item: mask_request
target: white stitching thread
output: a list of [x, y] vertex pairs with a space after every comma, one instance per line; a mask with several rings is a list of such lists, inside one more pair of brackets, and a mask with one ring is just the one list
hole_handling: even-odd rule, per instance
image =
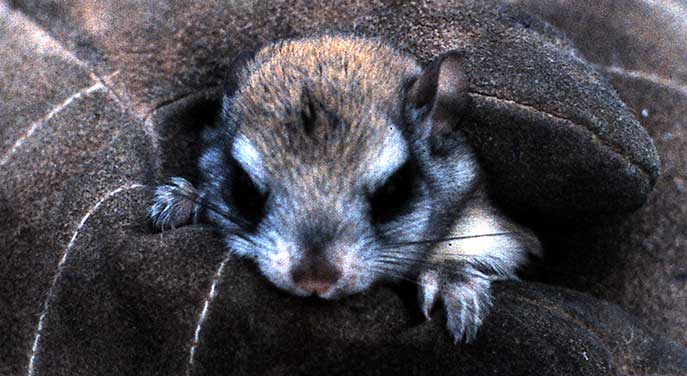
[[231, 257], [227, 256], [220, 264], [220, 265], [214, 276], [210, 291], [207, 296], [204, 302], [202, 311], [196, 326], [194, 333], [194, 337], [192, 341], [189, 353], [189, 357], [188, 366], [186, 374], [191, 375], [194, 364], [196, 350], [199, 344], [201, 331], [207, 316], [209, 309], [209, 307], [217, 296], [217, 287], [222, 277], [225, 266]]
[[49, 289], [45, 300], [43, 306], [35, 334], [35, 338], [33, 343], [31, 355], [28, 366], [28, 376], [35, 376], [35, 367], [37, 360], [37, 356], [40, 344], [41, 334], [44, 327], [44, 322], [48, 312], [49, 304], [53, 297], [53, 293], [58, 281], [61, 276], [65, 263], [70, 253], [71, 249], [74, 245], [78, 236], [83, 228], [86, 222], [97, 209], [107, 200], [119, 193], [126, 190], [145, 187], [137, 183], [128, 183], [117, 188], [107, 193], [98, 200], [86, 213], [82, 218], [63, 253], [61, 258], [58, 264], [56, 272], [51, 285]]
[[615, 74], [626, 77], [642, 79], [677, 91], [684, 95], [687, 95], [687, 85], [683, 84], [680, 82], [668, 79], [654, 74], [641, 71], [632, 70], [628, 70], [618, 66], [603, 66], [597, 65], [596, 67], [606, 72]]
[[106, 87], [99, 82], [96, 83], [72, 95], [48, 112], [48, 114], [36, 121], [32, 123], [27, 132], [17, 140], [7, 153], [3, 157], [0, 161], [0, 167], [5, 165], [10, 159], [13, 154], [20, 148], [27, 138], [31, 137], [38, 128], [46, 124], [50, 119], [70, 105], [73, 101], [78, 99], [84, 95], [86, 95], [96, 91], [104, 90]]

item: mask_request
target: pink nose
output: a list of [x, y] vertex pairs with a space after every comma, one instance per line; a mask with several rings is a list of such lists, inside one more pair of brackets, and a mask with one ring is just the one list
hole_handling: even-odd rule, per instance
[[292, 279], [297, 286], [308, 292], [315, 293], [321, 295], [325, 293], [332, 288], [341, 277], [341, 271], [335, 266], [319, 258], [313, 258], [303, 263], [292, 270]]

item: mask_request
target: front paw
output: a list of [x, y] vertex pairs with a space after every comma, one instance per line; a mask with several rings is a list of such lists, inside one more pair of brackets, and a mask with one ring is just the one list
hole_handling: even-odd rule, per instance
[[178, 177], [172, 177], [169, 185], [163, 185], [156, 187], [153, 202], [147, 213], [157, 228], [163, 229], [169, 227], [173, 228], [190, 222], [197, 210], [197, 206], [199, 202], [199, 196], [198, 192], [192, 184], [184, 178]]
[[455, 344], [463, 340], [468, 343], [474, 340], [478, 330], [492, 305], [492, 298], [489, 290], [491, 282], [488, 277], [478, 272], [454, 273], [443, 273], [438, 271], [430, 270], [421, 274], [419, 278], [419, 302], [423, 313], [428, 320], [432, 309], [438, 299], [443, 302], [447, 319], [447, 327], [454, 339]]

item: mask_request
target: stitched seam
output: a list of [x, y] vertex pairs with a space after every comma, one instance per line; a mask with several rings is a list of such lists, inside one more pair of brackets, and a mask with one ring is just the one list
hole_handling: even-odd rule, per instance
[[47, 123], [55, 116], [69, 107], [73, 102], [78, 100], [85, 95], [105, 89], [105, 88], [101, 83], [96, 81], [96, 83], [80, 90], [68, 97], [58, 105], [54, 107], [45, 115], [39, 119], [31, 123], [26, 132], [16, 140], [12, 146], [0, 160], [0, 167], [8, 163], [12, 157], [26, 141], [30, 139], [36, 131]]
[[72, 248], [76, 242], [78, 236], [88, 220], [100, 207], [105, 202], [119, 193], [126, 190], [145, 187], [138, 183], [127, 183], [101, 196], [94, 205], [90, 207], [80, 221], [69, 242], [62, 254], [50, 287], [49, 288], [41, 310], [35, 334], [28, 366], [27, 367], [27, 376], [33, 376], [35, 373], [35, 367], [45, 320], [49, 311], [50, 303], [54, 297], [54, 291], [61, 276], [66, 262]]
[[214, 274], [210, 289], [203, 303], [203, 307], [199, 316], [191, 343], [189, 347], [189, 357], [187, 365], [186, 375], [191, 375], [195, 365], [195, 354], [200, 342], [201, 333], [209, 311], [210, 307], [214, 302], [218, 293], [221, 280], [226, 265], [232, 257], [228, 254], [221, 262]]
[[470, 91], [470, 94], [490, 100], [495, 100], [514, 105], [525, 110], [533, 111], [558, 120], [567, 124], [572, 128], [580, 129], [589, 132], [592, 137], [592, 141], [613, 154], [626, 163], [631, 165], [639, 170], [647, 180], [652, 181], [650, 173], [642, 166], [633, 161], [615, 146], [608, 143], [603, 140], [592, 131], [585, 126], [560, 115], [545, 111], [530, 105], [492, 95], [474, 91]]
[[594, 65], [597, 69], [602, 70], [608, 73], [617, 75], [622, 77], [643, 80], [678, 92], [683, 95], [687, 95], [687, 84], [682, 82], [673, 80], [657, 75], [637, 70], [628, 70], [619, 66], [612, 66]]

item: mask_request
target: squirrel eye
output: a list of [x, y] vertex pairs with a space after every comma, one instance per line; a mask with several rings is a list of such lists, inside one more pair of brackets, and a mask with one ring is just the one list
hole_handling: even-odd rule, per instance
[[257, 186], [245, 170], [237, 163], [233, 163], [230, 180], [227, 192], [225, 199], [230, 206], [235, 209], [240, 216], [253, 224], [257, 224], [264, 215], [265, 207], [267, 198], [267, 194], [260, 191]]
[[385, 183], [368, 197], [371, 211], [371, 216], [373, 221], [379, 223], [385, 223], [406, 212], [409, 208], [410, 202], [414, 195], [415, 177], [416, 175], [413, 170], [413, 166], [411, 162], [406, 162], [403, 166], [396, 171], [392, 176], [387, 179]]

